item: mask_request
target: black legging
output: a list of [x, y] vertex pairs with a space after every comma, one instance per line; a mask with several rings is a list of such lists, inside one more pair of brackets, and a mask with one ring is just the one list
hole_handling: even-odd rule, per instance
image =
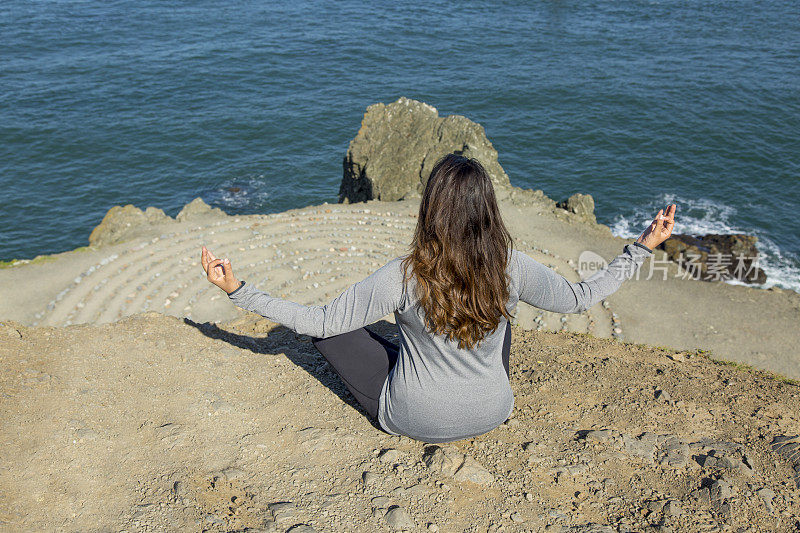
[[[326, 359], [351, 393], [372, 418], [377, 419], [378, 401], [383, 384], [397, 360], [399, 347], [364, 327], [350, 332], [326, 338], [311, 337], [313, 344]], [[511, 336], [511, 328], [507, 322], [502, 352], [502, 360], [507, 376], [509, 376], [509, 359]]]

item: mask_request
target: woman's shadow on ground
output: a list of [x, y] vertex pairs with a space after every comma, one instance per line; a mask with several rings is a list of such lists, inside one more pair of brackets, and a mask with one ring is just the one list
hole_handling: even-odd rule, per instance
[[[322, 355], [312, 343], [309, 336], [301, 335], [282, 325], [278, 325], [267, 331], [264, 336], [251, 336], [223, 329], [216, 324], [207, 322], [199, 323], [184, 317], [184, 323], [197, 329], [207, 337], [224, 341], [238, 348], [250, 351], [257, 354], [285, 354], [288, 359], [301, 368], [338, 396], [341, 400], [361, 413], [377, 429], [383, 432], [377, 421], [370, 416], [350, 393]], [[374, 338], [381, 337], [397, 345], [399, 337], [396, 324], [383, 320], [370, 324], [366, 329]]]

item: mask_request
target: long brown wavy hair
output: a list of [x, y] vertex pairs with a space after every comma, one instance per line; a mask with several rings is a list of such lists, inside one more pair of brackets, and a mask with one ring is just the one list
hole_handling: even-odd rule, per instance
[[498, 327], [501, 316], [512, 319], [505, 306], [509, 297], [508, 278], [506, 272], [509, 248], [513, 247], [513, 241], [501, 217], [491, 180], [479, 161], [454, 154], [449, 154], [440, 159], [433, 168], [420, 203], [418, 220], [409, 255], [403, 259], [404, 282], [414, 273], [417, 281], [416, 292], [421, 307], [424, 311], [428, 329], [435, 334], [445, 334], [448, 340], [457, 339], [459, 348], [470, 348]]

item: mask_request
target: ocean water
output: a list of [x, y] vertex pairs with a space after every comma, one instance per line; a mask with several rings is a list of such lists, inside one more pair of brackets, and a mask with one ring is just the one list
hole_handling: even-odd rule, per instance
[[594, 195], [598, 219], [622, 236], [636, 236], [659, 207], [674, 200], [679, 206], [677, 232], [744, 232], [758, 235], [769, 282], [800, 291], [800, 239], [795, 216], [800, 206], [800, 4], [794, 1], [603, 1], [394, 2], [315, 1], [273, 2], [4, 0], [0, 12], [0, 259], [27, 258], [86, 245], [89, 233], [112, 205], [160, 206], [171, 216], [197, 195], [230, 213], [268, 213], [337, 199], [343, 157], [367, 106], [405, 96], [430, 103], [442, 114], [462, 114], [483, 125], [514, 185], [540, 189], [557, 201], [576, 191]]

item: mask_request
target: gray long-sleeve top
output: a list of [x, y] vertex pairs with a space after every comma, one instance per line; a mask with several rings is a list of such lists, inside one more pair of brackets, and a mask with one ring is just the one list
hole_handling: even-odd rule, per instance
[[[432, 335], [425, 327], [424, 315], [415, 296], [415, 282], [412, 275], [404, 291], [400, 257], [396, 257], [364, 279], [352, 285], [326, 305], [306, 306], [269, 295], [246, 283], [228, 295], [234, 304], [284, 325], [301, 334], [324, 338], [352, 331], [393, 313], [399, 330], [399, 353], [397, 363], [384, 382], [379, 400], [378, 421], [386, 431], [431, 443], [458, 440], [486, 433], [505, 421], [513, 411], [514, 397], [501, 359], [506, 321], [503, 317], [496, 330], [471, 349], [459, 349], [457, 340], [448, 341], [443, 335]], [[523, 253], [512, 249], [507, 269], [510, 276], [510, 294], [507, 309], [513, 315], [520, 300], [538, 308], [559, 313], [576, 313], [588, 309], [617, 290], [653, 252], [639, 243], [624, 245], [623, 252], [612, 260], [607, 267], [586, 280], [574, 283]]]

